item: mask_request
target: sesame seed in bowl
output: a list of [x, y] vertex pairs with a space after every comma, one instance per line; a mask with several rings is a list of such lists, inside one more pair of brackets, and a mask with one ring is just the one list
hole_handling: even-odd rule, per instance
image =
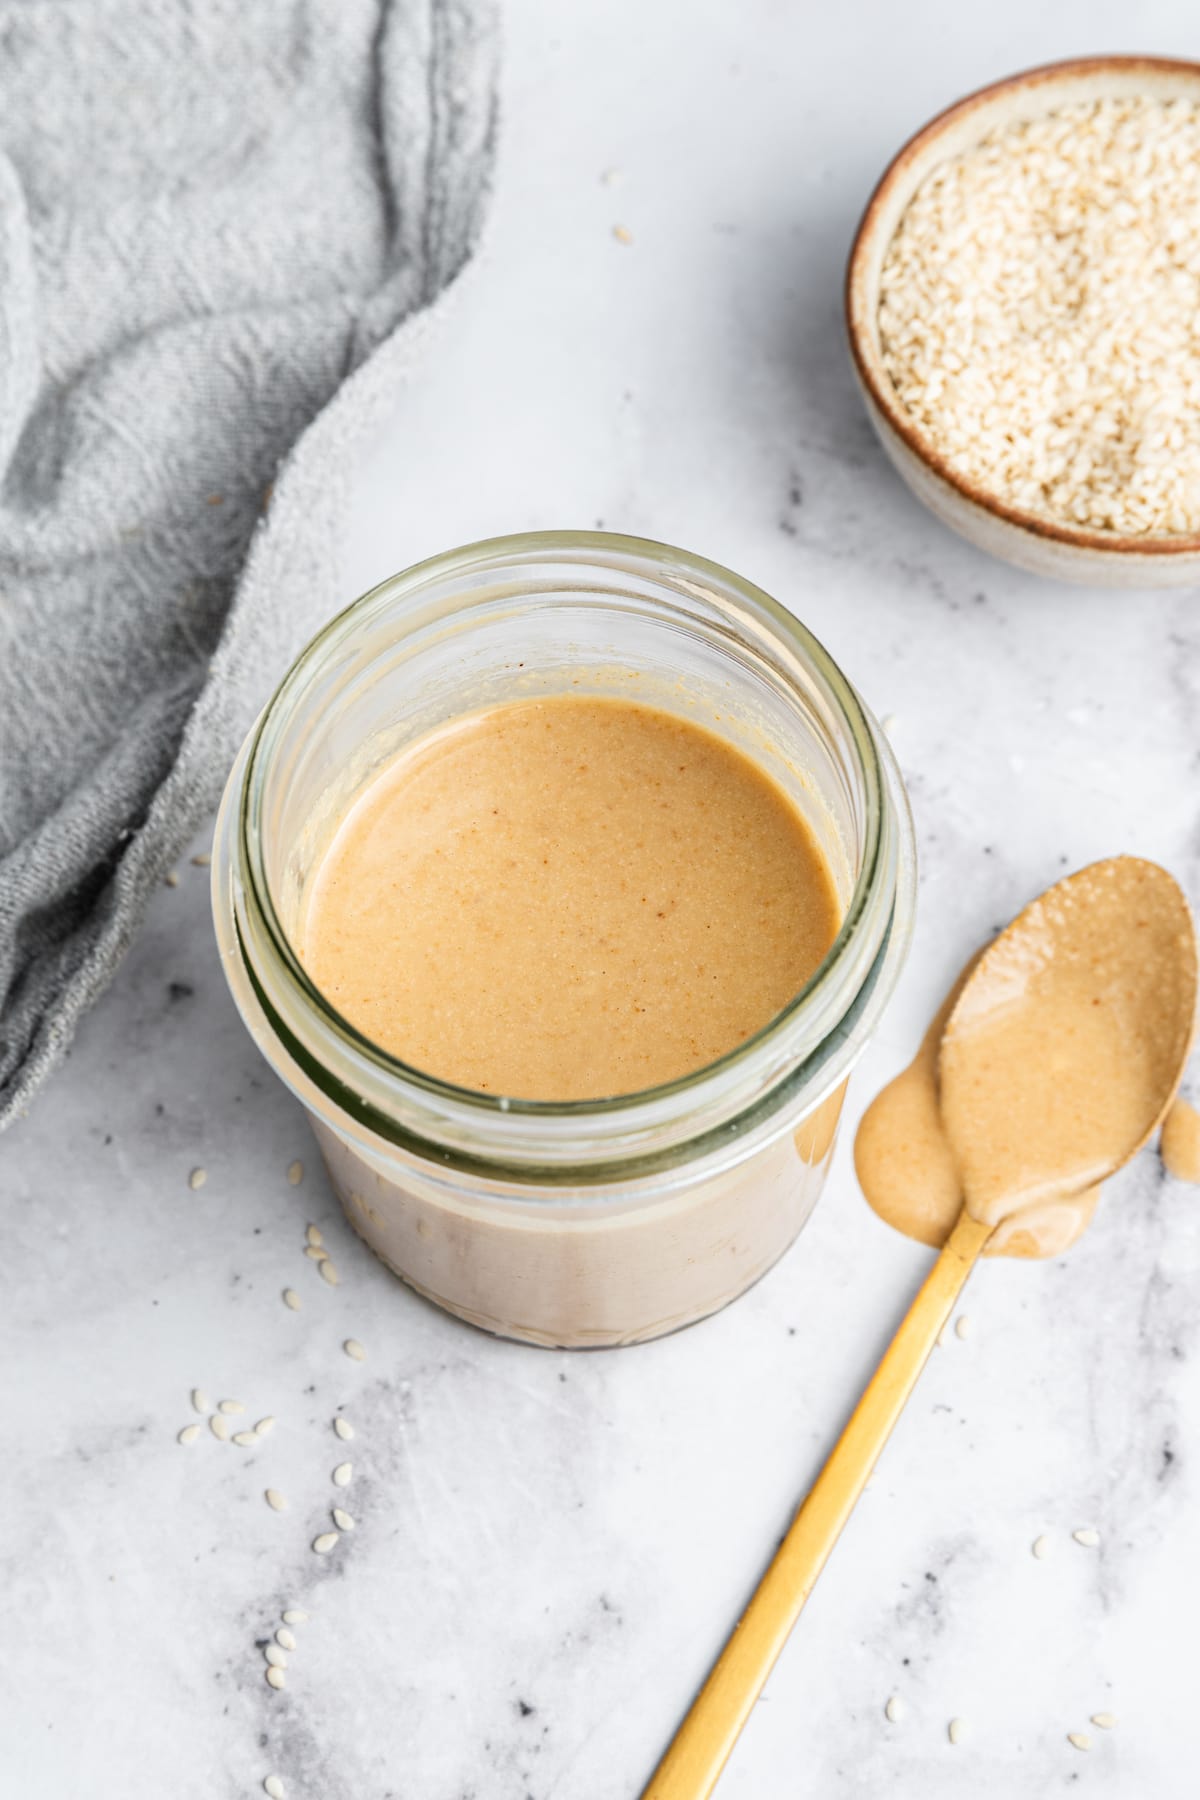
[[868, 203], [847, 272], [846, 311], [852, 356], [868, 410], [886, 451], [907, 483], [941, 520], [990, 553], [1038, 573], [1102, 586], [1188, 586], [1200, 581], [1200, 64], [1114, 56], [1057, 64], [1004, 80], [961, 101], [920, 130], [891, 163]]

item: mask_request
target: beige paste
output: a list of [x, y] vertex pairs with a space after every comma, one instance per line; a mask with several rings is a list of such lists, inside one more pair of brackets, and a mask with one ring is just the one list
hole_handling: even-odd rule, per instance
[[833, 877], [808, 825], [784, 791], [739, 749], [691, 721], [634, 701], [567, 695], [509, 703], [458, 720], [407, 749], [372, 781], [337, 830], [310, 884], [299, 932], [299, 952], [316, 985], [363, 1034], [407, 1063], [455, 1084], [514, 1097], [563, 1101], [623, 1094], [675, 1079], [714, 1061], [760, 1030], [797, 994], [830, 949], [840, 922]]
[[1027, 1256], [1054, 1255], [1076, 1240], [1091, 1219], [1101, 1182], [1131, 1157], [1160, 1122], [1178, 1086], [1192, 1035], [1196, 995], [1196, 944], [1191, 912], [1175, 880], [1154, 864], [1123, 856], [1093, 865], [1049, 889], [967, 967], [935, 1018], [913, 1063], [877, 1098], [862, 1120], [855, 1149], [856, 1168], [868, 1201], [888, 1222], [923, 1242], [941, 1244], [964, 1203], [973, 1216], [998, 1227], [988, 1253]]
[[1161, 1156], [1169, 1172], [1178, 1179], [1193, 1183], [1200, 1183], [1200, 1112], [1190, 1103], [1184, 1100], [1177, 1100], [1168, 1113], [1164, 1122], [1161, 1141]]

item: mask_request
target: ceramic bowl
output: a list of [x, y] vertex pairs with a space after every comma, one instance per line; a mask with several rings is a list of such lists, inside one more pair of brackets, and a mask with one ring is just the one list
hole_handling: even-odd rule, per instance
[[847, 270], [845, 308], [852, 359], [871, 420], [890, 459], [914, 493], [944, 523], [987, 552], [1040, 575], [1097, 586], [1150, 588], [1188, 586], [1200, 582], [1200, 534], [1133, 537], [1065, 525], [1010, 506], [952, 469], [929, 444], [899, 400], [883, 365], [878, 326], [879, 287], [885, 255], [904, 211], [917, 188], [937, 164], [977, 144], [992, 128], [1076, 103], [1111, 96], [1147, 95], [1200, 101], [1200, 64], [1153, 58], [1115, 56], [1063, 62], [1033, 69], [977, 91], [938, 115], [907, 142], [887, 168], [870, 199], [856, 235]]

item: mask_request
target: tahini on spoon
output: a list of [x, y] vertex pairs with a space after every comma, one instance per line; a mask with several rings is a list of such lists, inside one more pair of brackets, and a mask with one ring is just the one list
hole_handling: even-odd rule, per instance
[[735, 1743], [873, 1469], [992, 1230], [1016, 1211], [1084, 1192], [1122, 1167], [1151, 1137], [1175, 1097], [1191, 1044], [1196, 1007], [1197, 955], [1192, 915], [1175, 881], [1156, 865], [1124, 856], [1091, 866], [1052, 888], [1022, 913], [979, 958], [947, 1022], [940, 1062], [944, 1119], [963, 1176], [964, 1204], [956, 1224], [741, 1618], [643, 1793], [642, 1800], [702, 1800], [712, 1793]]

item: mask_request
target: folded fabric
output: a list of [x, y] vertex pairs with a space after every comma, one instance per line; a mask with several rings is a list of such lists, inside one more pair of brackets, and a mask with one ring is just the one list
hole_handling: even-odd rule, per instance
[[291, 654], [336, 606], [335, 568], [345, 475], [354, 440], [397, 384], [421, 316], [468, 259], [482, 219], [494, 141], [496, 32], [491, 0], [92, 0], [84, 6], [0, 5], [0, 1125], [9, 1121], [65, 1050], [81, 1012], [107, 982], [136, 929], [148, 895], [214, 804], [240, 739]]

